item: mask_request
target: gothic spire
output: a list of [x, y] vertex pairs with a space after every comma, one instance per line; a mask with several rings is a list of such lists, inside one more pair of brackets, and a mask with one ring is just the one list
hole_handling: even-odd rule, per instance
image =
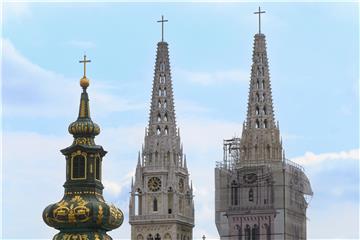
[[[246, 123], [243, 127], [241, 142], [242, 147], [241, 154], [241, 158], [243, 162], [252, 161], [277, 161], [282, 159], [281, 150], [282, 152], [282, 147], [280, 143], [280, 134], [278, 126], [276, 124], [274, 115], [272, 95], [268, 60], [267, 55], [265, 35], [260, 31], [260, 17], [259, 19], [259, 33], [255, 34], [252, 59], [251, 75], [248, 102]], [[254, 12], [259, 15], [265, 12], [259, 8], [259, 12]]]
[[254, 35], [254, 42], [251, 73], [250, 87], [249, 92], [248, 103], [247, 118], [246, 127], [252, 129], [275, 128], [275, 122], [273, 108], [272, 96], [268, 61], [266, 48], [266, 44], [265, 35], [260, 33]]
[[148, 132], [149, 136], [174, 136], [177, 134], [174, 104], [173, 92], [171, 76], [169, 57], [168, 43], [162, 41], [157, 44], [157, 50], [154, 76], [153, 83], [151, 103], [149, 124], [148, 128]]

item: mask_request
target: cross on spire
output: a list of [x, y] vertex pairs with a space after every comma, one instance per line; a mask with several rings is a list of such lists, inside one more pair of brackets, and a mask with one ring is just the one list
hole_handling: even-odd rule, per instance
[[86, 77], [86, 63], [92, 62], [90, 61], [92, 60], [87, 60], [86, 58], [86, 54], [84, 54], [84, 56], [83, 60], [80, 60], [79, 63], [83, 63], [84, 65], [84, 77]]
[[162, 19], [157, 21], [157, 22], [161, 22], [162, 26], [162, 43], [164, 39], [164, 22], [168, 22], [168, 20], [164, 20], [164, 16], [162, 14]]
[[259, 16], [259, 34], [261, 34], [261, 14], [264, 13], [265, 13], [265, 11], [261, 11], [260, 5], [258, 11], [259, 12], [254, 12], [254, 14], [258, 14]]

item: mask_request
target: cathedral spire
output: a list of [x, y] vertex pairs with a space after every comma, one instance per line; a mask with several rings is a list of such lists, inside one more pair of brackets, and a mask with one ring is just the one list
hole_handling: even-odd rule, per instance
[[154, 75], [152, 89], [150, 112], [148, 127], [145, 133], [144, 143], [141, 153], [142, 164], [136, 166], [135, 176], [134, 189], [131, 193], [129, 212], [129, 222], [132, 226], [131, 229], [132, 235], [131, 239], [178, 239], [181, 233], [181, 238], [188, 239], [193, 239], [192, 230], [194, 223], [193, 195], [190, 191], [189, 180], [189, 174], [183, 163], [183, 152], [179, 132], [176, 125], [172, 80], [170, 67], [168, 43], [164, 41], [163, 29], [163, 25], [166, 21], [162, 15], [162, 20], [158, 21], [162, 23], [162, 40], [157, 45]]
[[148, 129], [148, 134], [151, 136], [176, 136], [177, 133], [174, 104], [173, 91], [170, 67], [168, 43], [162, 41], [157, 44], [157, 50], [152, 92], [150, 114], [149, 124]]
[[242, 147], [241, 154], [241, 159], [244, 161], [277, 161], [282, 159], [281, 153], [282, 149], [280, 142], [280, 135], [278, 127], [275, 121], [270, 78], [265, 35], [261, 31], [260, 15], [265, 12], [260, 10], [254, 14], [259, 14], [259, 33], [255, 33], [252, 59], [251, 74], [248, 101], [246, 124], [243, 127], [241, 142]]
[[272, 96], [270, 78], [268, 60], [267, 56], [265, 34], [259, 33], [254, 36], [253, 58], [252, 56], [253, 61], [251, 69], [251, 75], [249, 95], [248, 101], [247, 122], [247, 128], [276, 128], [274, 116]]

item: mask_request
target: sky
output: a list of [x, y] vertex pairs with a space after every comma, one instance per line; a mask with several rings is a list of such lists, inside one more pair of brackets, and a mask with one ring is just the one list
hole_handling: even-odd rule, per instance
[[[88, 89], [92, 120], [101, 126], [101, 134], [94, 140], [109, 152], [104, 159], [103, 171], [104, 195], [106, 201], [115, 203], [125, 213], [125, 221], [121, 227], [108, 233], [115, 239], [129, 239], [128, 208], [130, 184], [137, 161], [137, 154], [141, 147], [148, 118], [157, 42], [161, 40], [161, 26], [156, 22], [163, 14], [169, 21], [165, 26], [165, 39], [169, 45], [177, 121], [194, 187], [195, 215], [194, 239], [200, 239], [204, 234], [210, 239], [218, 239], [214, 218], [214, 183], [214, 169], [216, 162], [222, 160], [222, 140], [241, 135], [241, 128], [246, 112], [253, 42], [253, 37], [257, 30], [257, 16], [253, 15], [260, 3], [11, 3], [7, 2], [3, 4], [1, 45], [2, 169], [2, 239], [49, 239], [58, 232], [43, 223], [42, 212], [47, 205], [62, 200], [65, 177], [65, 160], [59, 150], [72, 144], [72, 137], [67, 131], [67, 126], [77, 118], [81, 90], [79, 83], [83, 69], [79, 61], [85, 52], [91, 61], [86, 70], [91, 82]], [[303, 165], [312, 185], [314, 194], [308, 208], [308, 239], [359, 239], [359, 233], [359, 9], [357, 3], [265, 3], [260, 5], [266, 12], [262, 17], [262, 32], [266, 35], [275, 115], [280, 124], [280, 131], [287, 158]]]

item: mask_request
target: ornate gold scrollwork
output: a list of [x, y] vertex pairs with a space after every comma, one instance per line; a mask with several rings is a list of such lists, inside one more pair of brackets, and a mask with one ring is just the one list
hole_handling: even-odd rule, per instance
[[85, 234], [64, 234], [62, 238], [62, 240], [89, 240], [88, 236]]
[[102, 221], [103, 215], [103, 208], [101, 204], [100, 204], [98, 208], [97, 225], [98, 223], [99, 225]]
[[62, 222], [60, 223], [68, 222], [70, 223], [85, 222], [89, 220], [90, 210], [86, 205], [88, 202], [83, 199], [79, 196], [77, 195], [72, 198], [68, 203], [64, 200], [63, 200], [57, 204], [57, 208], [53, 211], [54, 220], [57, 222]]

